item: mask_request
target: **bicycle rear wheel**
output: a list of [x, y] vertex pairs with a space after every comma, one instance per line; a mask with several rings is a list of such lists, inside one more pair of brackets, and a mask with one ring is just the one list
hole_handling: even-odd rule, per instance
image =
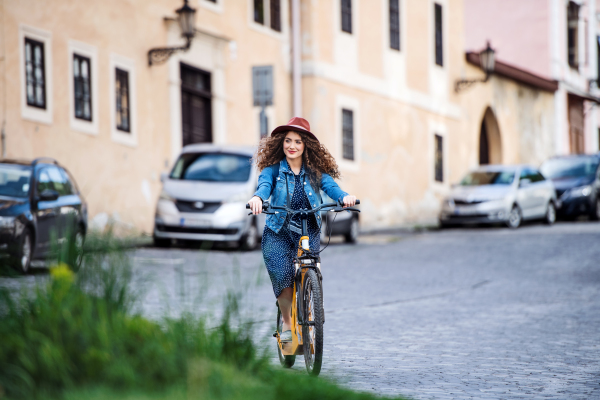
[[[279, 358], [281, 365], [285, 368], [290, 368], [294, 365], [296, 357], [295, 355], [283, 355], [280, 347], [277, 342], [277, 349]], [[283, 321], [280, 308], [278, 306], [277, 321], [277, 330], [280, 334], [282, 333]]]
[[306, 273], [304, 278], [303, 293], [303, 308], [304, 324], [302, 328], [303, 350], [306, 367], [309, 374], [315, 376], [319, 375], [321, 369], [323, 354], [323, 321], [324, 317], [323, 310], [323, 305], [322, 290], [320, 282], [315, 271], [310, 268]]

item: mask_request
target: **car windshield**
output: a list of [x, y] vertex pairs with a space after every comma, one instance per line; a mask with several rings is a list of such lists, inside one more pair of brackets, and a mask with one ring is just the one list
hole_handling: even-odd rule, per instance
[[513, 182], [515, 175], [514, 171], [476, 171], [470, 173], [464, 177], [460, 184], [462, 186], [470, 186], [493, 185], [509, 185]]
[[594, 175], [598, 167], [599, 159], [592, 157], [581, 157], [579, 158], [560, 158], [548, 160], [541, 167], [541, 171], [544, 176], [551, 179], [574, 177], [584, 177]]
[[0, 196], [17, 197], [27, 197], [29, 192], [31, 173], [31, 167], [27, 166], [12, 164], [0, 164]]
[[174, 179], [200, 181], [223, 182], [246, 182], [249, 178], [251, 170], [251, 158], [247, 156], [233, 154], [217, 153], [188, 153], [181, 155], [172, 172], [170, 178]]

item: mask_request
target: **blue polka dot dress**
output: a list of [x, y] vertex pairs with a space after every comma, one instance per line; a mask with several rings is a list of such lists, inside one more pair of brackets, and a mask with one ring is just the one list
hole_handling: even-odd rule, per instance
[[[287, 221], [278, 233], [276, 233], [265, 225], [262, 240], [262, 248], [264, 261], [272, 283], [274, 293], [276, 298], [280, 296], [282, 290], [288, 287], [293, 287], [294, 273], [293, 258], [297, 251], [300, 234], [290, 230]], [[309, 201], [303, 188], [303, 182], [299, 175], [295, 175], [295, 184], [290, 206], [293, 210], [305, 209], [311, 209]], [[307, 221], [311, 249], [320, 249], [320, 230], [315, 217], [311, 216]], [[301, 224], [300, 216], [298, 215], [292, 219]]]

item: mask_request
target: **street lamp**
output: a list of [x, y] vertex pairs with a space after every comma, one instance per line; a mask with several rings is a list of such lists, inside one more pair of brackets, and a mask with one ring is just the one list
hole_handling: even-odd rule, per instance
[[455, 91], [458, 92], [469, 87], [475, 83], [480, 82], [487, 82], [489, 78], [494, 71], [495, 67], [495, 51], [490, 45], [489, 40], [487, 43], [487, 47], [479, 53], [479, 57], [480, 65], [485, 74], [485, 79], [461, 80], [455, 81]]
[[184, 0], [184, 5], [180, 8], [176, 10], [177, 15], [177, 19], [182, 35], [186, 40], [185, 46], [175, 47], [152, 48], [148, 53], [148, 62], [150, 66], [166, 62], [173, 53], [177, 51], [186, 51], [190, 48], [192, 40], [195, 34], [195, 12], [197, 11], [188, 5], [188, 0]]

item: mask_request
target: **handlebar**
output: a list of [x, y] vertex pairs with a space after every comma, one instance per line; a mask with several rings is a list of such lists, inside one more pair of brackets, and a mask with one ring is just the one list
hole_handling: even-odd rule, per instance
[[[265, 201], [262, 208], [265, 214], [275, 214], [274, 210], [280, 211], [284, 211], [293, 215], [301, 213], [313, 214], [322, 210], [326, 208], [331, 208], [333, 212], [350, 211], [361, 212], [357, 209], [352, 207], [344, 207], [342, 202], [340, 200], [339, 202], [325, 203], [318, 207], [310, 210], [294, 210], [285, 206], [272, 206], [269, 202]], [[360, 200], [357, 199], [355, 204], [358, 205], [360, 204]], [[250, 209], [250, 205], [246, 203], [246, 209]]]

